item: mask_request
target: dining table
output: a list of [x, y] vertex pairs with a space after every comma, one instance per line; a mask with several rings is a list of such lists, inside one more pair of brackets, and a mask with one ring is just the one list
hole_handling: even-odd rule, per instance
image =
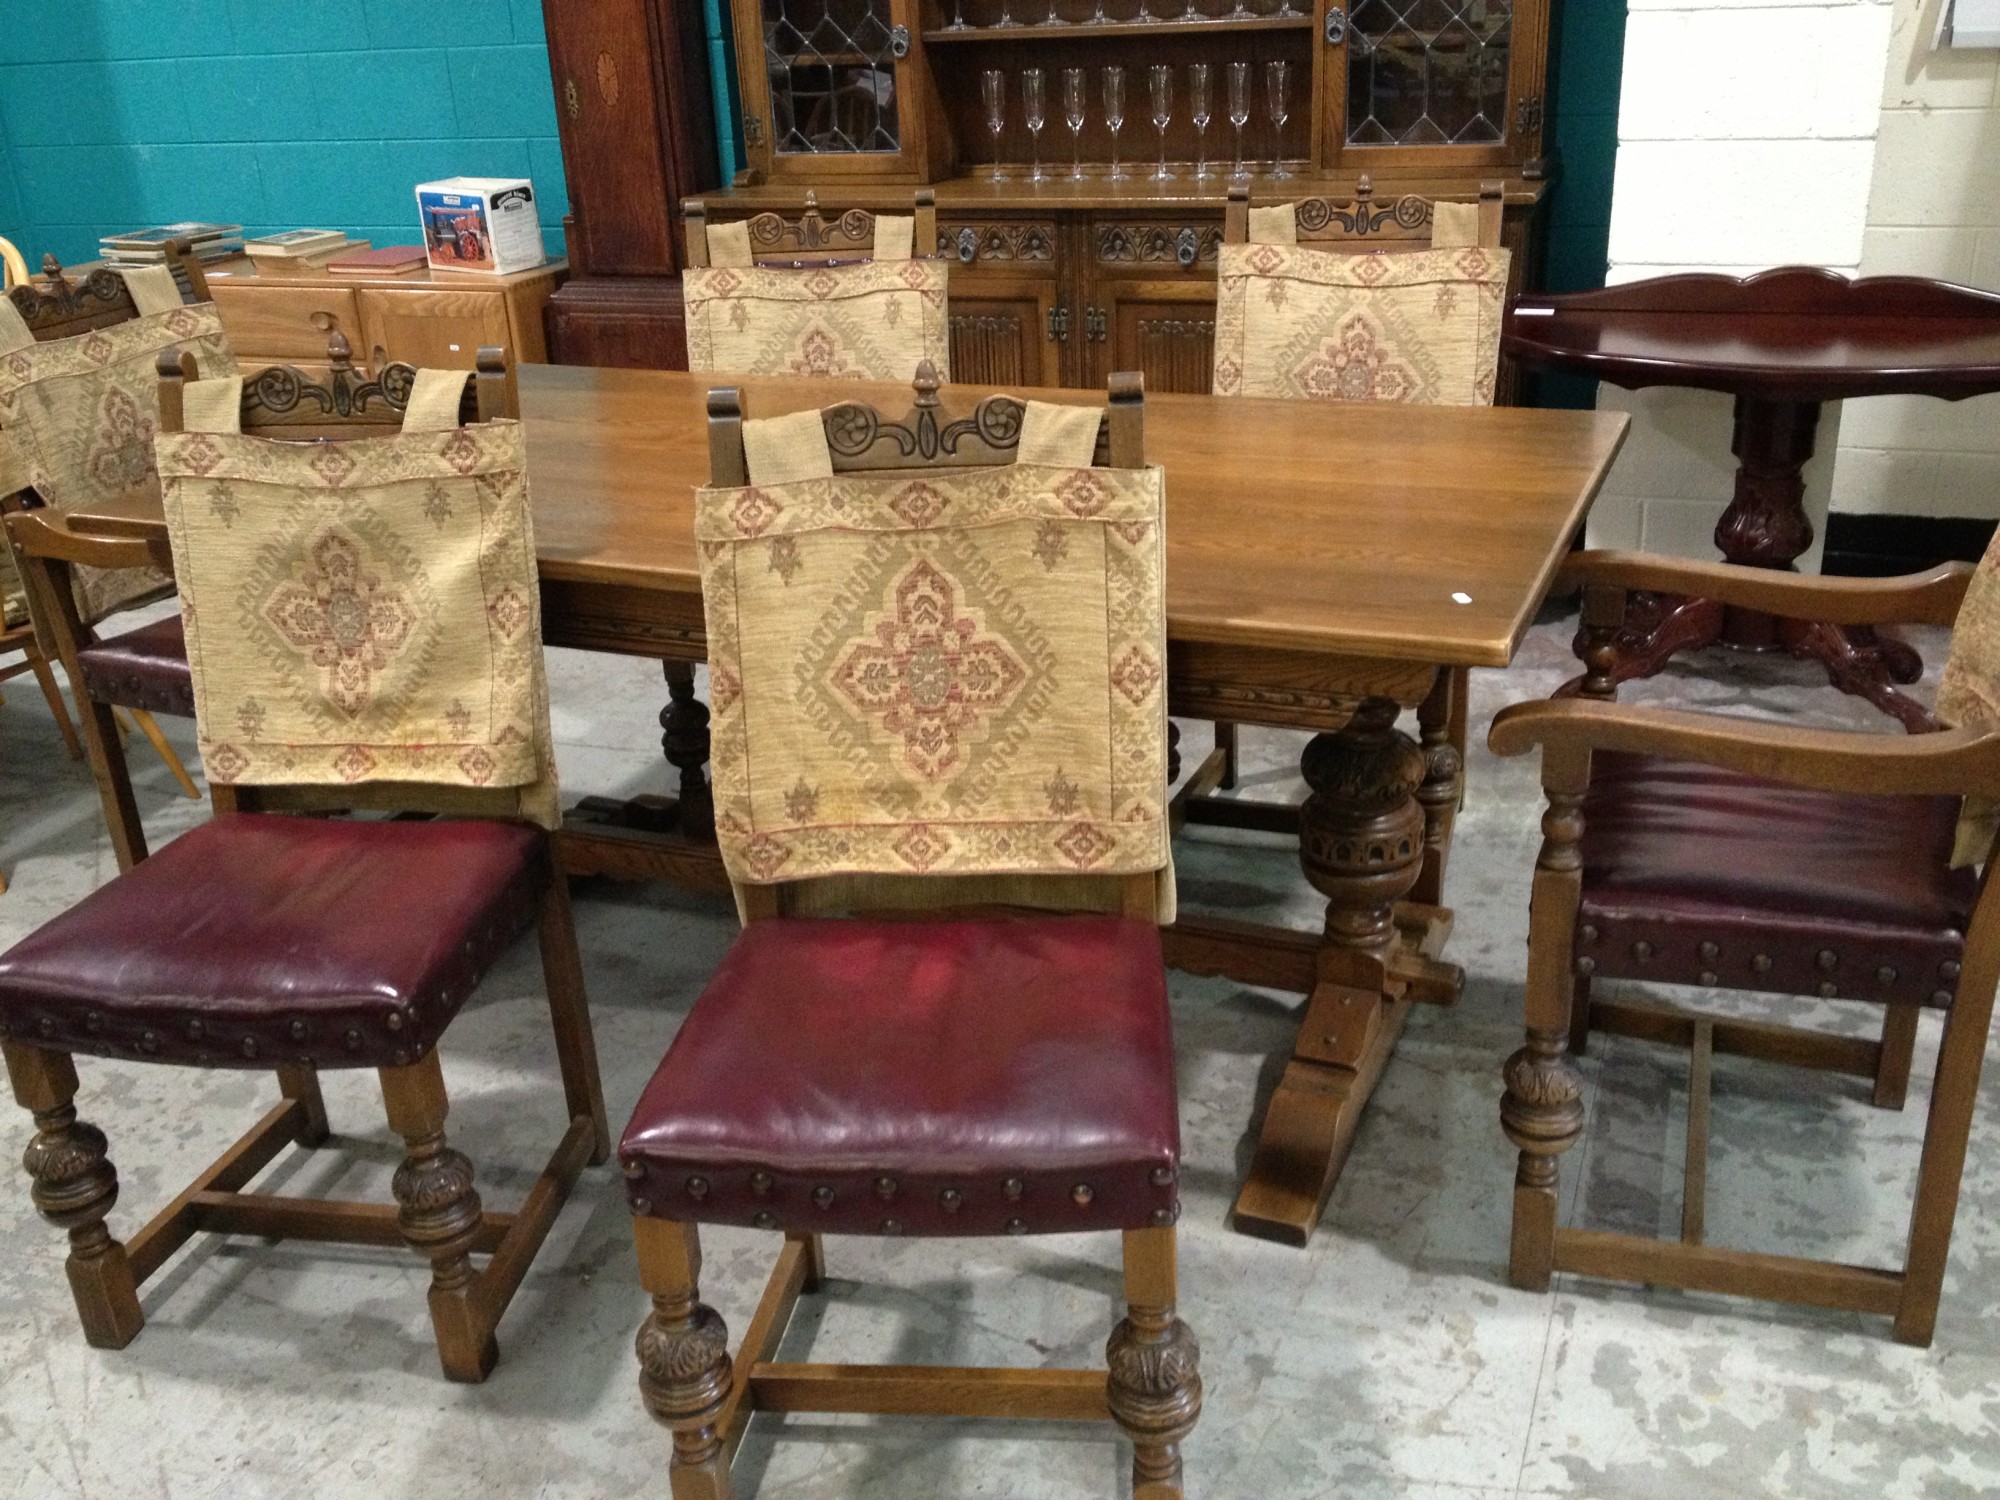
[[[1303, 876], [1327, 903], [1320, 931], [1293, 930], [1184, 908], [1161, 936], [1170, 966], [1304, 996], [1295, 1043], [1258, 1126], [1258, 1142], [1233, 1210], [1238, 1230], [1301, 1246], [1310, 1239], [1412, 1005], [1455, 1003], [1463, 973], [1442, 956], [1452, 917], [1443, 903], [1444, 873], [1462, 788], [1462, 669], [1509, 665], [1625, 436], [1629, 419], [1617, 412], [1312, 403], [1162, 393], [1145, 397], [1145, 456], [1166, 471], [1168, 706], [1175, 717], [1310, 731], [1300, 762], [1309, 794], [1300, 806], [1262, 804], [1262, 817], [1296, 829]], [[905, 384], [523, 364], [515, 373], [526, 446], [547, 644], [656, 659], [664, 664], [663, 748], [679, 793], [628, 804], [587, 797], [567, 815], [560, 845], [569, 872], [724, 888], [707, 776], [708, 718], [694, 671], [706, 652], [692, 497], [709, 473], [707, 398], [712, 387], [734, 385], [750, 418], [860, 401], [900, 418], [913, 400]], [[162, 527], [156, 498], [111, 502], [69, 515], [76, 529], [125, 533]], [[1175, 809], [1249, 801], [1217, 790], [1219, 755], [1180, 776]], [[946, 415], [967, 415], [991, 388], [946, 385], [938, 396]], [[1103, 393], [1070, 388], [1014, 392], [1054, 403], [1103, 404]], [[1413, 709], [1415, 736], [1397, 725]]]

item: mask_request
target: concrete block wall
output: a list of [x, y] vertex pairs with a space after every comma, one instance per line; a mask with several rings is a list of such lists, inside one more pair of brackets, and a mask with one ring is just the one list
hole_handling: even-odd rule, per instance
[[[1861, 262], [1891, 9], [1886, 0], [1631, 0], [1627, 21], [1608, 256], [1610, 283], [1688, 271], [1750, 272], [1785, 263], [1815, 263], [1853, 272]], [[1589, 531], [1591, 545], [1629, 547], [1713, 558], [1712, 528], [1732, 493], [1731, 404], [1725, 395], [1679, 390], [1627, 391], [1602, 385], [1598, 405], [1633, 412], [1634, 428], [1594, 510]], [[1831, 486], [1839, 418], [1831, 407], [1821, 424], [1818, 456], [1808, 470], [1808, 511], [1823, 519]], [[1800, 565], [1816, 567], [1818, 544]]]
[[419, 242], [413, 185], [449, 175], [530, 177], [535, 183], [545, 241], [558, 254], [566, 199], [540, 0], [77, 0], [49, 6], [21, 1], [0, 22], [0, 230], [35, 263], [48, 250], [71, 262], [95, 257], [100, 235], [182, 218], [242, 223], [252, 232], [303, 226], [342, 229], [380, 245]]
[[[1879, 125], [1860, 258], [1862, 273], [1926, 275], [2000, 291], [2000, 49], [1933, 51], [1940, 0], [1896, 0], [1886, 66], [1878, 93]], [[2000, 519], [2000, 396], [1985, 396], [1954, 404], [1911, 396], [1847, 402], [1832, 493], [1833, 509], [1853, 513]]]

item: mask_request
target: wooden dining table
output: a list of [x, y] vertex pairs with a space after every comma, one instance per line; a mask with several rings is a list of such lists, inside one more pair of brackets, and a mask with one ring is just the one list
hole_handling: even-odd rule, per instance
[[[1452, 922], [1441, 889], [1464, 769], [1454, 739], [1456, 669], [1509, 664], [1621, 443], [1628, 418], [1613, 412], [1315, 404], [1160, 394], [1146, 398], [1145, 453], [1167, 472], [1169, 704], [1175, 716], [1312, 731], [1300, 764], [1311, 794], [1303, 804], [1234, 818], [1215, 790], [1219, 757], [1209, 756], [1178, 791], [1177, 808], [1207, 803], [1206, 820], [1296, 827], [1304, 876], [1328, 902], [1322, 931], [1297, 931], [1186, 911], [1162, 934], [1170, 965], [1306, 995], [1294, 1049], [1265, 1111], [1253, 1160], [1234, 1207], [1238, 1229], [1302, 1246], [1315, 1228], [1363, 1112], [1413, 1003], [1454, 1003], [1463, 975], [1441, 955]], [[722, 887], [707, 781], [707, 717], [693, 674], [705, 651], [692, 493], [708, 476], [706, 393], [717, 384], [739, 385], [746, 414], [758, 418], [859, 399], [899, 417], [912, 403], [904, 385], [528, 365], [518, 368], [548, 644], [656, 658], [665, 664], [664, 752], [679, 775], [679, 795], [630, 806], [589, 798], [567, 819], [561, 847], [570, 872]], [[127, 531], [159, 526], [157, 503], [71, 514], [76, 528]], [[945, 386], [945, 413], [965, 415], [989, 389]], [[1098, 392], [1036, 390], [1038, 400], [1101, 404]], [[1396, 727], [1403, 710], [1417, 710], [1416, 738]]]

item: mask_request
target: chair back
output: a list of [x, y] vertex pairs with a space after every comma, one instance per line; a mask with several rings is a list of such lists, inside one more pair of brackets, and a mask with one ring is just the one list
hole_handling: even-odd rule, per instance
[[[44, 286], [16, 288], [0, 301], [0, 510], [20, 510], [40, 503], [66, 513], [124, 492], [157, 490], [152, 444], [158, 424], [155, 364], [160, 355], [189, 356], [206, 376], [232, 376], [237, 369], [213, 303], [186, 304], [169, 268], [94, 272], [79, 285], [65, 279], [51, 257]], [[93, 623], [119, 609], [162, 595], [171, 579], [154, 568], [112, 572], [81, 564], [72, 573], [79, 616]]]
[[695, 502], [709, 653], [717, 841], [745, 912], [1000, 904], [1171, 914], [1166, 763], [1163, 471], [1143, 462], [1143, 400], [1137, 375], [1113, 377], [1109, 410], [990, 397], [961, 419], [941, 410], [935, 371], [921, 370], [914, 409], [898, 421], [861, 402], [747, 422], [736, 389], [710, 392], [711, 481]]
[[[194, 684], [198, 743], [218, 805], [282, 808], [375, 807], [529, 819], [553, 829], [559, 816], [540, 627], [538, 578], [520, 423], [508, 419], [459, 424], [469, 371], [413, 371], [399, 432], [308, 441], [241, 430], [244, 412], [268, 411], [238, 379], [164, 385], [158, 464]], [[482, 351], [486, 391], [505, 393], [496, 351]]]
[[1251, 209], [1246, 188], [1232, 188], [1219, 255], [1213, 389], [1216, 394], [1341, 401], [1385, 401], [1432, 405], [1489, 405], [1493, 401], [1510, 255], [1500, 244], [1503, 202], [1499, 184], [1485, 184], [1476, 205], [1405, 196], [1378, 208], [1364, 176], [1353, 201], [1342, 204], [1320, 198]]
[[772, 374], [908, 381], [923, 360], [948, 373], [947, 262], [934, 256], [936, 233], [933, 193], [919, 189], [912, 217], [898, 217], [853, 210], [830, 222], [822, 218], [810, 193], [805, 216], [792, 222], [770, 212], [730, 224], [709, 224], [704, 203], [690, 200], [684, 207], [689, 267], [683, 277], [690, 369], [747, 375]]

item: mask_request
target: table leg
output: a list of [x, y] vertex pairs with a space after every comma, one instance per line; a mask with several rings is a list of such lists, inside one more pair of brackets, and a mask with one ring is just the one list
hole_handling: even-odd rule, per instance
[[659, 716], [664, 756], [680, 773], [678, 809], [679, 828], [684, 837], [711, 841], [714, 836], [713, 796], [705, 768], [710, 755], [709, 709], [695, 697], [693, 662], [669, 660], [662, 663], [670, 700]]
[[1306, 746], [1301, 769], [1312, 792], [1300, 814], [1301, 856], [1306, 878], [1328, 898], [1324, 937], [1294, 1050], [1265, 1114], [1253, 1162], [1234, 1209], [1238, 1230], [1300, 1246], [1311, 1236], [1352, 1142], [1362, 1108], [1381, 1074], [1413, 1002], [1455, 1000], [1462, 975], [1434, 957], [1449, 929], [1449, 914], [1433, 907], [1399, 905], [1420, 879], [1426, 855], [1426, 814], [1416, 794], [1433, 775], [1433, 757], [1395, 727], [1397, 704], [1371, 696], [1342, 731], [1317, 736]]

